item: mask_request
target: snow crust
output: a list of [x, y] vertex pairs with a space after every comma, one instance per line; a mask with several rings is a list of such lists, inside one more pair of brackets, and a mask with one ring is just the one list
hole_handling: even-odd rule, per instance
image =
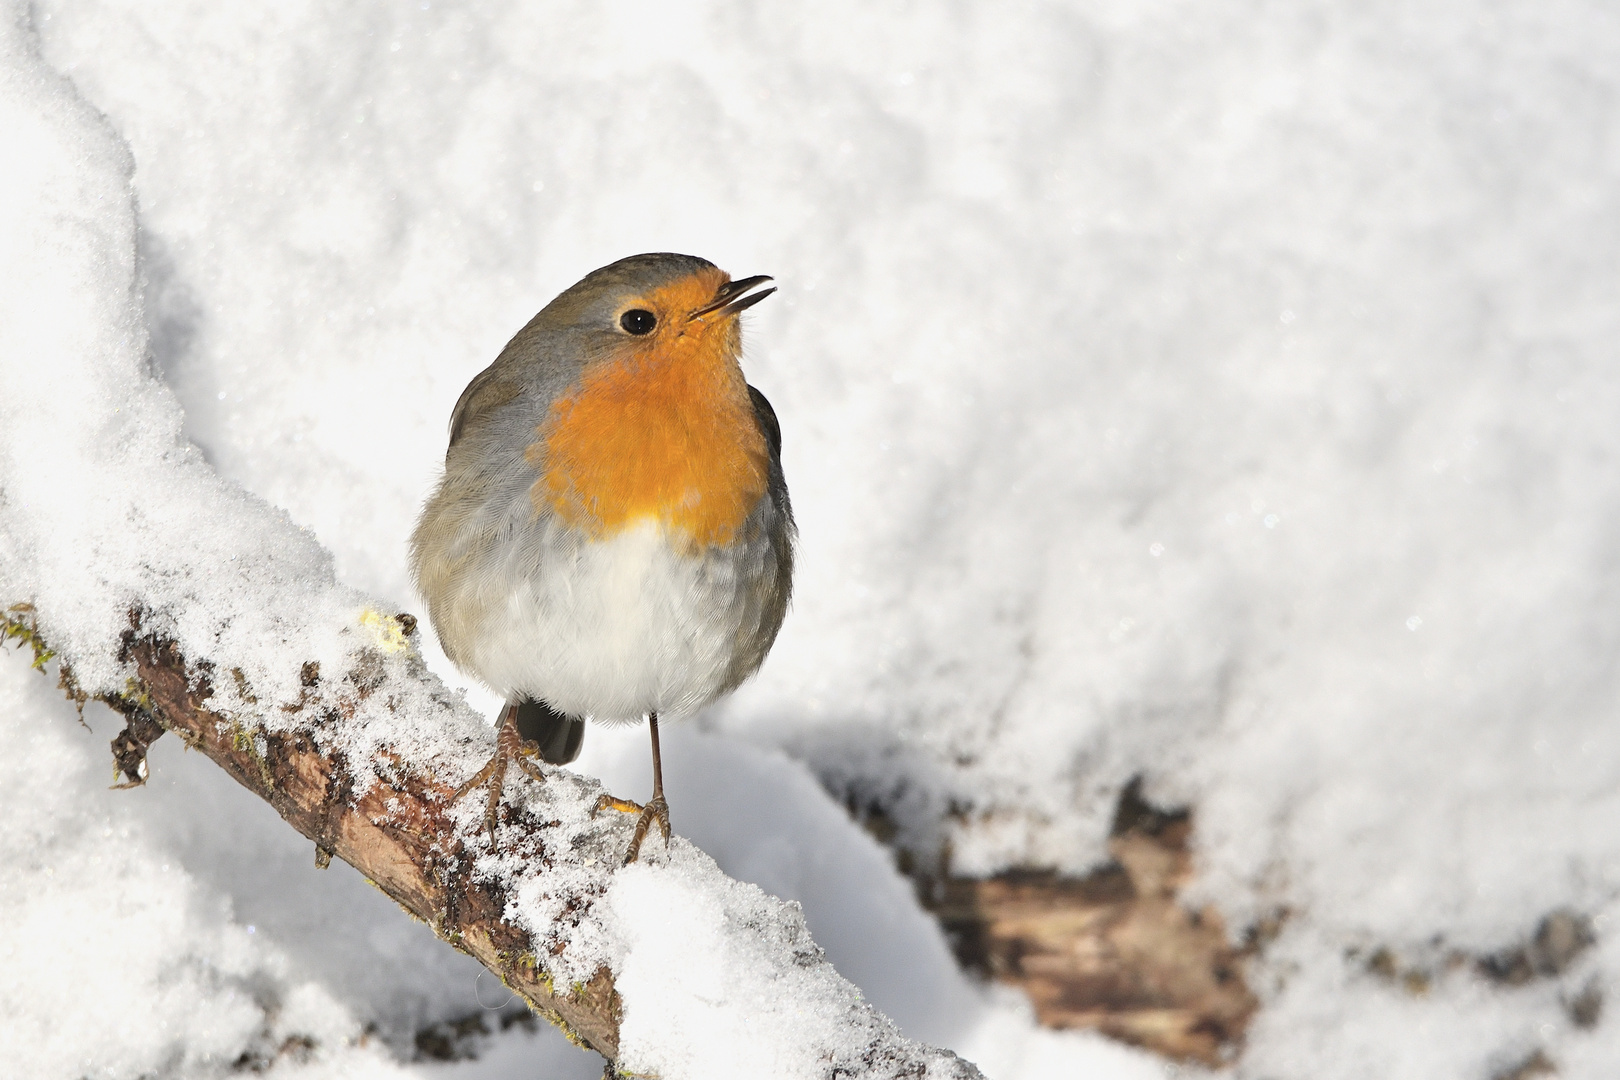
[[[123, 632], [132, 596], [172, 595], [166, 630], [210, 650], [283, 639], [302, 656], [339, 664], [363, 637], [358, 610], [412, 610], [402, 544], [443, 449], [443, 423], [460, 388], [543, 302], [589, 269], [636, 250], [689, 250], [739, 274], [775, 273], [783, 291], [750, 316], [748, 373], [777, 406], [803, 545], [795, 608], [760, 679], [671, 741], [674, 823], [741, 877], [796, 900], [838, 966], [912, 1033], [956, 1047], [997, 1076], [1156, 1071], [1135, 1054], [1033, 1030], [1018, 1006], [962, 983], [900, 881], [783, 750], [839, 795], [892, 814], [905, 844], [978, 874], [1021, 863], [1081, 871], [1098, 861], [1118, 790], [1140, 773], [1152, 798], [1196, 806], [1200, 899], [1217, 903], [1236, 930], [1277, 909], [1290, 915], [1252, 982], [1266, 1000], [1237, 1072], [1278, 1077], [1486, 1076], [1543, 1048], [1565, 1076], [1609, 1076], [1620, 1055], [1620, 1025], [1574, 1029], [1560, 1003], [1589, 982], [1620, 987], [1611, 933], [1620, 885], [1617, 568], [1617, 21], [1601, 4], [1054, 4], [896, 11], [846, 4], [791, 10], [737, 4], [281, 4], [253, 10], [177, 2], [17, 6], [5, 24], [0, 292], [0, 587], [52, 613], [51, 638], [76, 655]], [[403, 1025], [475, 1004], [474, 975], [403, 939], [316, 956], [305, 889], [327, 890], [341, 927], [381, 926], [362, 889], [276, 876], [205, 832], [164, 834], [153, 815], [151, 849], [180, 853], [197, 892], [269, 915], [292, 975], [324, 986], [352, 1016]], [[1560, 906], [1591, 915], [1600, 940], [1562, 977], [1504, 991], [1456, 969], [1414, 998], [1346, 957], [1383, 946], [1416, 963], [1509, 947]], [[583, 767], [627, 795], [647, 781], [637, 734], [590, 732]], [[259, 811], [155, 755], [176, 806], [208, 806], [234, 825]], [[668, 918], [695, 942], [731, 909], [672, 870]], [[172, 948], [216, 958], [232, 923], [222, 914], [193, 934], [168, 923]], [[295, 700], [297, 665], [243, 672], [258, 697]], [[14, 695], [5, 724], [70, 725], [72, 711]], [[631, 1012], [630, 1030], [663, 1047], [671, 1018]], [[655, 995], [671, 968], [628, 966], [626, 976]], [[634, 873], [611, 910], [648, 911]], [[121, 671], [86, 664], [86, 685], [119, 685]]]

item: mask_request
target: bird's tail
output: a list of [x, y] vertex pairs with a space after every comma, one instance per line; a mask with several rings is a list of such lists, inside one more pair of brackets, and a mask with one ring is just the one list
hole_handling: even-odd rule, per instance
[[540, 757], [546, 762], [557, 765], [568, 764], [577, 758], [582, 747], [585, 725], [584, 718], [561, 714], [542, 701], [524, 700], [517, 705], [516, 726], [522, 739], [538, 743]]

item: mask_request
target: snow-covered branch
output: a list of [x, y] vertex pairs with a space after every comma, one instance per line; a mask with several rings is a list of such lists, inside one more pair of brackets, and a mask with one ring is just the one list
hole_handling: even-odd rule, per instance
[[[220, 765], [240, 783], [270, 803], [289, 824], [314, 841], [317, 864], [336, 856], [353, 865], [412, 915], [430, 924], [440, 936], [479, 960], [551, 1022], [611, 1060], [618, 1058], [620, 1002], [607, 967], [598, 968], [588, 980], [558, 991], [535, 956], [532, 935], [502, 915], [508, 910], [508, 877], [472, 873], [459, 823], [446, 815], [446, 796], [454, 788], [433, 776], [394, 761], [385, 763], [392, 782], [366, 784], [361, 793], [342, 751], [322, 751], [321, 741], [297, 731], [273, 731], [211, 711], [208, 679], [196, 680], [175, 644], [132, 634], [127, 655], [138, 673], [131, 692], [113, 700], [136, 728], [151, 718]], [[317, 704], [319, 697], [289, 710], [322, 709], [318, 724], [342, 724], [345, 703], [362, 701], [383, 686], [365, 658], [338, 677], [344, 686], [335, 709]], [[504, 830], [504, 841], [514, 850], [532, 854], [538, 868], [546, 865], [545, 831], [556, 826], [529, 811], [514, 814]], [[305, 669], [300, 678], [312, 688], [319, 684], [319, 671]]]
[[[118, 661], [131, 671], [122, 691], [97, 695], [128, 718], [128, 729], [114, 741], [116, 763], [131, 779], [142, 777], [155, 723], [212, 759], [313, 842], [316, 861], [342, 857], [445, 940], [482, 962], [548, 1020], [613, 1062], [626, 1060], [621, 1030], [627, 1011], [614, 971], [632, 969], [644, 991], [629, 1002], [650, 1010], [650, 1046], [633, 1049], [632, 1068], [671, 1077], [689, 1074], [684, 1065], [718, 1061], [772, 1075], [970, 1078], [979, 1073], [956, 1056], [907, 1041], [834, 971], [810, 938], [798, 909], [724, 877], [707, 857], [677, 836], [666, 858], [619, 870], [629, 822], [616, 815], [593, 815], [600, 785], [564, 770], [547, 768], [548, 780], [511, 806], [500, 827], [500, 854], [485, 853], [478, 803], [450, 804], [456, 780], [488, 750], [489, 733], [428, 674], [407, 641], [411, 622], [364, 611], [352, 629], [355, 644], [341, 665], [297, 662], [298, 698], [280, 703], [259, 698], [241, 666], [218, 656], [191, 660], [171, 637], [148, 631], [138, 610], [120, 640]], [[688, 987], [678, 971], [648, 972], [636, 946], [651, 942], [652, 962], [680, 965], [683, 949], [723, 950], [733, 963], [731, 985]], [[41, 655], [48, 646], [32, 606], [8, 613], [8, 629]], [[63, 688], [83, 701], [68, 657], [64, 657]], [[408, 721], [425, 713], [441, 719], [438, 733]], [[677, 1048], [660, 1036], [678, 1028], [691, 1043]], [[378, 740], [394, 716], [399, 738]]]

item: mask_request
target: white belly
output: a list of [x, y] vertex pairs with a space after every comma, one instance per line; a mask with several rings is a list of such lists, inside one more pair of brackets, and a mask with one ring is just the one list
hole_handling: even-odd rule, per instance
[[696, 709], [736, 684], [739, 646], [759, 632], [763, 613], [760, 592], [766, 554], [757, 545], [739, 544], [733, 553], [681, 554], [667, 542], [662, 527], [651, 518], [606, 540], [592, 542], [554, 526], [539, 526], [544, 535], [505, 545], [477, 562], [458, 583], [453, 620], [468, 631], [457, 635], [457, 662], [499, 693], [540, 698], [562, 712], [602, 720], [637, 720], [649, 712], [677, 714]]

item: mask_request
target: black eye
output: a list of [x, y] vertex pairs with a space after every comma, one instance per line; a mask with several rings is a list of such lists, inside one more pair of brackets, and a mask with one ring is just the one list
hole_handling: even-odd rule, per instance
[[657, 324], [656, 316], [651, 312], [644, 309], [631, 309], [623, 314], [620, 319], [620, 325], [627, 333], [638, 336], [647, 334], [653, 331]]

